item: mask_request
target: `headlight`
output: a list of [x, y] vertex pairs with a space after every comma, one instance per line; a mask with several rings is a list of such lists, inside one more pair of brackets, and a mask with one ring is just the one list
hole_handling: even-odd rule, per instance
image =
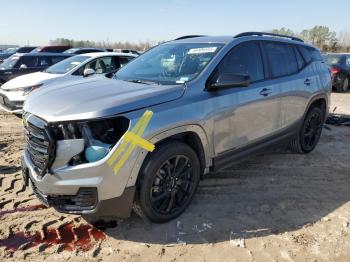
[[26, 95], [38, 88], [39, 88], [44, 84], [37, 84], [39, 85], [35, 85], [28, 87], [23, 88], [24, 95]]
[[15, 89], [11, 88], [7, 88], [7, 87], [3, 85], [2, 87], [1, 85], [1, 89], [4, 91], [11, 92], [18, 92], [23, 91], [25, 96], [26, 95], [30, 93], [30, 92], [42, 86], [44, 84], [37, 84], [39, 85], [35, 85], [26, 87], [13, 88]]

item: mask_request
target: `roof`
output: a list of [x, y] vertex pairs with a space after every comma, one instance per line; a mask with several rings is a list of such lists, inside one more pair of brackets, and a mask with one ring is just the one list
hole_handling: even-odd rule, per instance
[[[308, 44], [300, 41], [291, 39], [286, 36], [275, 36], [261, 35], [263, 36], [255, 35], [246, 35], [240, 34], [239, 37], [231, 36], [203, 36], [187, 37], [183, 39], [177, 40], [173, 40], [177, 42], [188, 43], [215, 43], [228, 44], [234, 41], [236, 41], [240, 39], [257, 40], [270, 40], [284, 42], [302, 45], [312, 46]], [[174, 41], [170, 41], [170, 43], [172, 42]]]
[[71, 54], [56, 53], [44, 52], [39, 52], [37, 53], [19, 53], [14, 55], [19, 56], [28, 56], [32, 57], [32, 56], [36, 57], [47, 56], [54, 56], [69, 57], [73, 55]]
[[202, 36], [198, 37], [186, 38], [178, 40], [174, 40], [177, 42], [190, 43], [218, 43], [227, 44], [233, 41], [233, 36]]
[[96, 58], [110, 55], [111, 56], [125, 56], [136, 57], [138, 56], [130, 53], [108, 52], [93, 52], [91, 53], [87, 53], [76, 55], [79, 56], [88, 56], [92, 58], [92, 57]]

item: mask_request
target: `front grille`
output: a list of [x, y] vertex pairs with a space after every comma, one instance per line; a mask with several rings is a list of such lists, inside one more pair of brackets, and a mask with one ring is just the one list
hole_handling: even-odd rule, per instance
[[40, 176], [44, 175], [52, 163], [54, 150], [54, 144], [50, 136], [48, 128], [46, 122], [39, 118], [33, 115], [29, 114], [23, 114], [23, 120], [25, 133], [26, 149], [34, 166], [35, 170]]

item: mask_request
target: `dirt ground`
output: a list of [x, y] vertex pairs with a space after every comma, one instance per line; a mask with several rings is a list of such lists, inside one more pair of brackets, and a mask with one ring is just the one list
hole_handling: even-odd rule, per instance
[[[324, 129], [320, 142], [315, 151], [308, 155], [296, 155], [282, 149], [261, 155], [211, 175], [201, 182], [199, 189], [193, 202], [184, 214], [177, 219], [165, 224], [147, 224], [135, 215], [130, 218], [106, 225], [99, 225], [100, 231], [89, 224], [81, 217], [61, 214], [52, 209], [44, 209], [29, 189], [23, 189], [20, 170], [20, 159], [23, 142], [21, 120], [17, 117], [0, 112], [0, 260], [16, 261], [25, 259], [31, 261], [62, 261], [70, 259], [74, 261], [94, 261], [98, 260], [115, 261], [251, 261], [350, 261], [350, 128], [330, 126], [330, 130]], [[336, 112], [350, 114], [350, 94], [332, 94], [332, 108], [337, 107]]]

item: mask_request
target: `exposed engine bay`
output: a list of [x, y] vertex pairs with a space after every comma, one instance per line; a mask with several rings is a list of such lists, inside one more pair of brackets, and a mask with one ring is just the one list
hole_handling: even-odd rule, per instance
[[69, 164], [72, 165], [76, 165], [91, 162], [95, 162], [101, 159], [107, 155], [111, 149], [120, 139], [127, 130], [130, 122], [126, 117], [120, 117], [105, 119], [98, 119], [90, 121], [78, 122], [62, 123], [51, 125], [50, 129], [54, 140], [57, 141], [61, 140], [84, 139], [85, 143], [84, 147], [84, 151], [72, 158]]

